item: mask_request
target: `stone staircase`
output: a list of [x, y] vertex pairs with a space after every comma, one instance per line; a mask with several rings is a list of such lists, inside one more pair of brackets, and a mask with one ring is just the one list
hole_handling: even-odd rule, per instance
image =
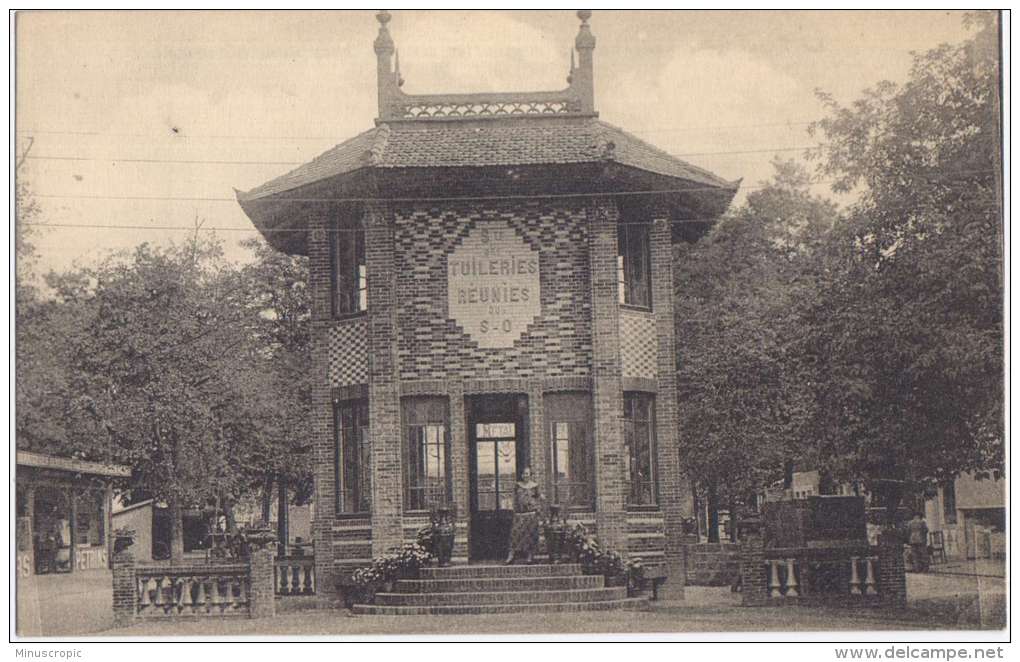
[[626, 587], [606, 587], [602, 576], [583, 575], [579, 564], [545, 564], [541, 565], [465, 565], [442, 568], [422, 568], [419, 579], [396, 581], [391, 593], [376, 593], [376, 603], [371, 605], [354, 605], [353, 610], [356, 614], [377, 615], [488, 614], [534, 612], [572, 612], [643, 608], [647, 606], [647, 598], [628, 598]]

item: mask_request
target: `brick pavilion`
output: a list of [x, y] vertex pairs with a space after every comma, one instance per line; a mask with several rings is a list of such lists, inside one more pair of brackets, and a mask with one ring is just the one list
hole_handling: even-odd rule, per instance
[[682, 161], [599, 119], [595, 109], [593, 55], [596, 41], [588, 25], [590, 12], [583, 10], [566, 90], [529, 93], [406, 95], [385, 11], [377, 15], [378, 117], [374, 126], [302, 166], [237, 197], [242, 208], [274, 248], [309, 257], [316, 389], [314, 394], [315, 564], [320, 586], [414, 536], [435, 506], [452, 505], [457, 515], [454, 563], [493, 561], [505, 555], [515, 479], [529, 465], [547, 498], [586, 525], [608, 546], [667, 568], [666, 594], [683, 594], [682, 521], [692, 515], [691, 490], [680, 472], [676, 399], [672, 245], [698, 238], [731, 202], [738, 185]]

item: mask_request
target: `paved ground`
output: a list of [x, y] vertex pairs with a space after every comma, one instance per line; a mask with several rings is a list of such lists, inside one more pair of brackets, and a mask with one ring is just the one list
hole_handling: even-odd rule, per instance
[[17, 633], [22, 636], [67, 636], [77, 634], [95, 633], [112, 627], [112, 579], [110, 570], [90, 570], [66, 574], [41, 575], [25, 578], [19, 577], [16, 584], [17, 596]]
[[[169, 623], [140, 623], [129, 628], [110, 630], [110, 573], [99, 571], [72, 576], [38, 577], [40, 588], [34, 596], [49, 596], [27, 610], [19, 607], [19, 623], [30, 623], [34, 607], [36, 629], [24, 631], [26, 636], [63, 636], [93, 633], [112, 636], [333, 635], [433, 634], [438, 635], [535, 633], [613, 633], [716, 632], [951, 629], [999, 628], [1004, 621], [1004, 584], [1003, 580], [971, 575], [908, 574], [909, 609], [904, 612], [890, 612], [874, 609], [804, 608], [740, 608], [738, 595], [725, 588], [687, 587], [685, 602], [658, 602], [650, 610], [607, 613], [539, 614], [508, 617], [504, 615], [399, 617], [351, 616], [342, 610], [316, 610], [308, 599], [285, 599], [278, 602], [278, 616], [268, 620], [205, 621], [199, 620]], [[38, 626], [42, 613], [48, 626]], [[70, 585], [58, 582], [71, 579]]]

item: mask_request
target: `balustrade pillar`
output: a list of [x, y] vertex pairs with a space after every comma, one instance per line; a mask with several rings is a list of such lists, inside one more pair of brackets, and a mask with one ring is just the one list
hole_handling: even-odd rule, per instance
[[850, 572], [849, 591], [851, 595], [857, 595], [861, 594], [859, 573], [858, 570], [858, 557], [852, 555], [849, 560], [850, 564]]
[[791, 558], [786, 560], [787, 575], [786, 573], [786, 588], [785, 597], [799, 597], [798, 589], [798, 583], [796, 577], [796, 572], [795, 559]]
[[769, 585], [769, 596], [775, 598], [782, 597], [779, 575], [779, 566], [782, 561], [776, 560], [769, 560], [768, 563], [770, 568]]
[[866, 573], [864, 585], [864, 595], [876, 595], [877, 593], [875, 572], [874, 569], [874, 562], [877, 557], [870, 556], [865, 558], [865, 563]]

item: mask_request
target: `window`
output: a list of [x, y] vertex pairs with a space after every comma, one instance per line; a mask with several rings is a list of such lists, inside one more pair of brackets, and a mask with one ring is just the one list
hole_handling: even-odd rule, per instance
[[946, 524], [957, 524], [957, 513], [955, 483], [953, 479], [942, 484], [943, 504], [943, 509], [944, 519]]
[[654, 505], [656, 501], [654, 454], [654, 420], [653, 416], [654, 396], [642, 393], [624, 393], [624, 441], [627, 458], [627, 473], [629, 482], [628, 505]]
[[594, 462], [594, 450], [592, 442], [591, 399], [588, 393], [558, 393], [545, 396], [545, 410], [550, 448], [550, 471], [551, 483], [548, 490], [553, 502], [567, 508], [588, 510], [594, 508], [593, 472]]
[[335, 473], [336, 471], [337, 514], [368, 513], [370, 506], [370, 469], [367, 400], [354, 400], [337, 403], [335, 411], [335, 425], [337, 436]]
[[358, 225], [338, 223], [336, 227], [333, 255], [334, 259], [334, 316], [343, 316], [356, 314], [367, 310], [367, 273], [364, 229]]
[[450, 486], [448, 405], [446, 398], [408, 398], [403, 401], [404, 455], [404, 505], [407, 510], [426, 510], [447, 505]]
[[621, 221], [618, 225], [618, 256], [617, 260], [619, 291], [619, 301], [623, 304], [651, 309], [649, 224]]

